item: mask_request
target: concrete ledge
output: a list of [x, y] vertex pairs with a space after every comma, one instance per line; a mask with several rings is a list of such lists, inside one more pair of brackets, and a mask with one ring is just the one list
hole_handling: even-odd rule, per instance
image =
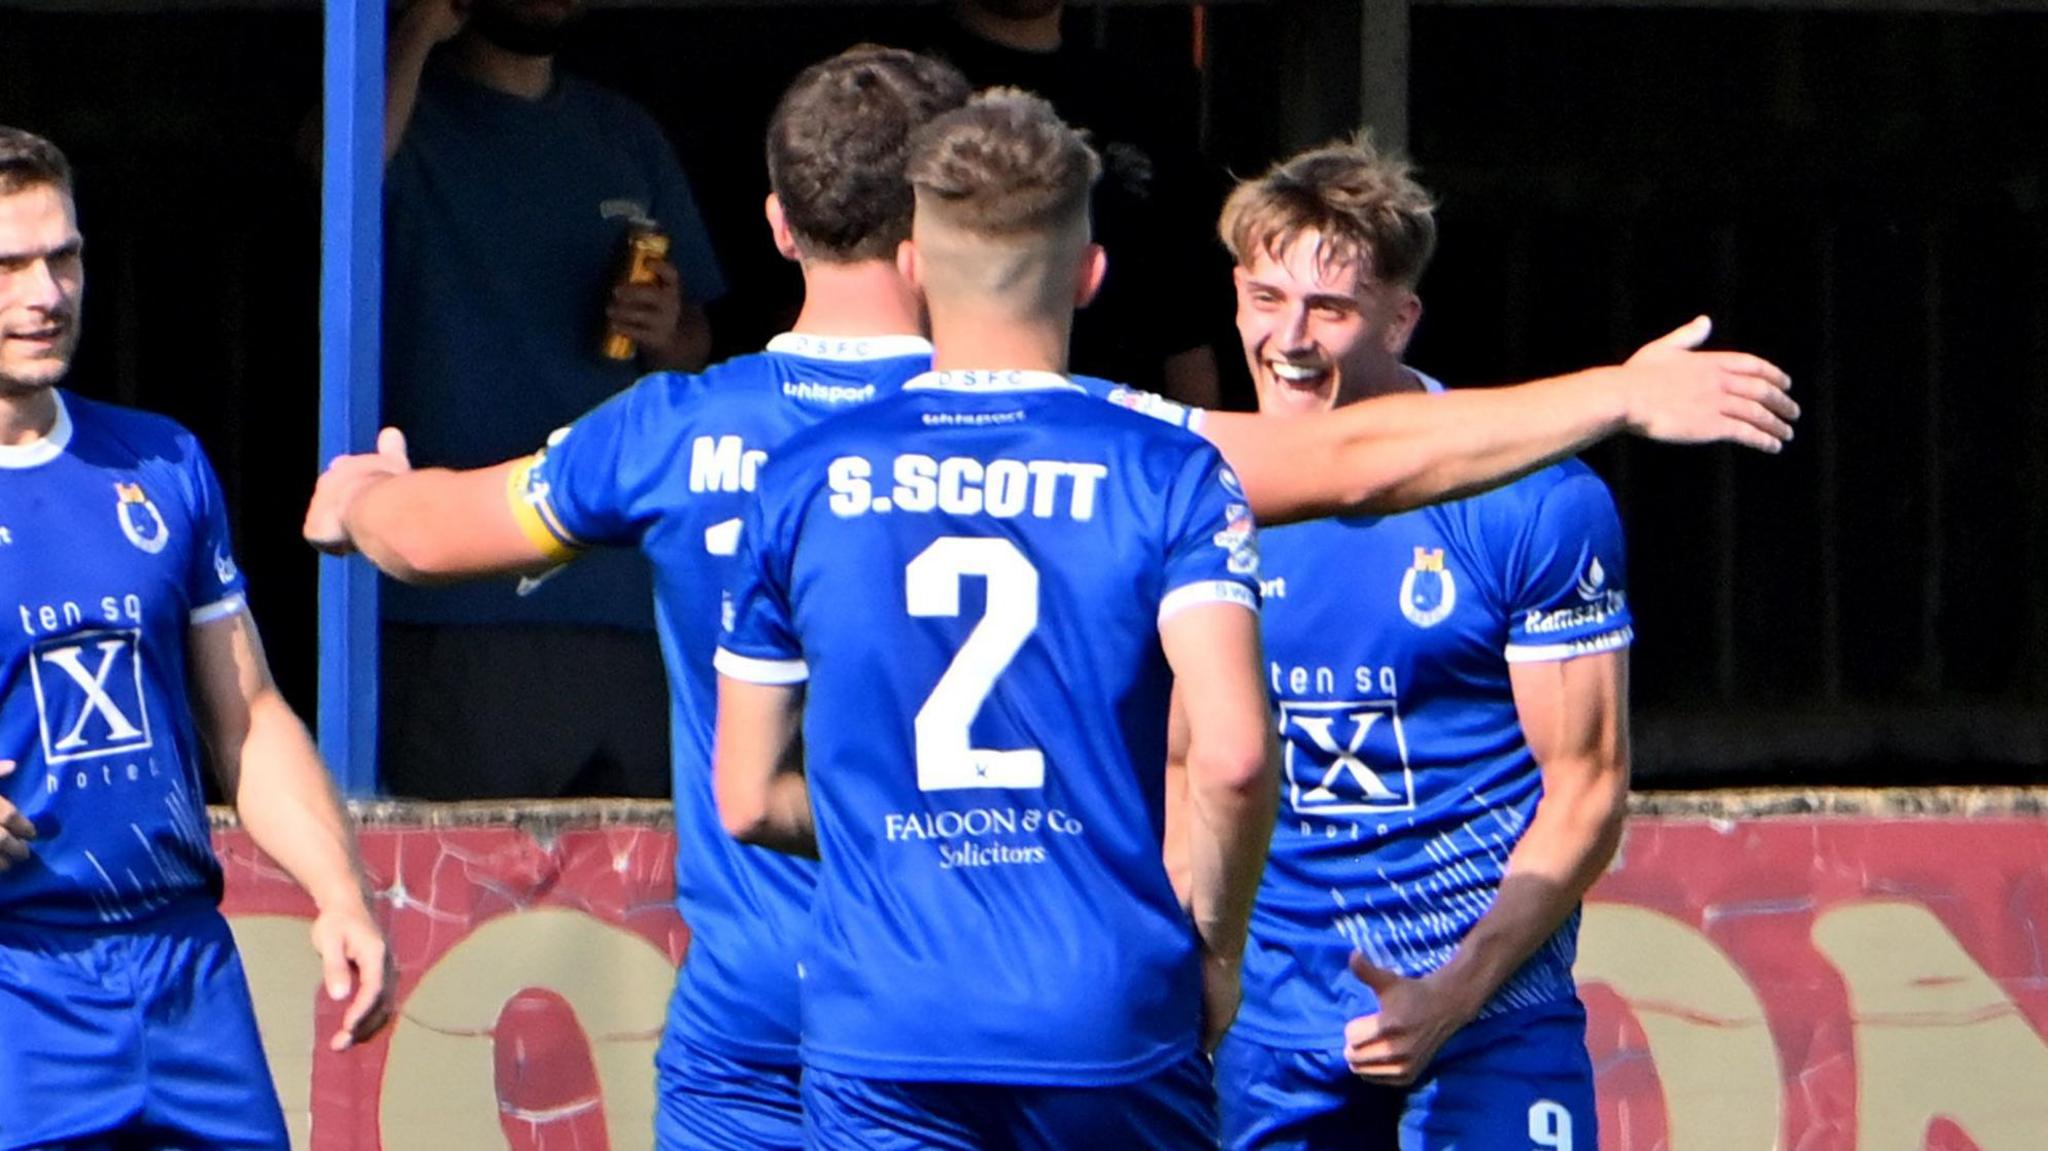
[[[1640, 792], [1630, 797], [1632, 815], [1676, 819], [1743, 820], [1800, 817], [1878, 818], [1891, 819], [2029, 817], [2048, 817], [2048, 788], [1989, 787], [1981, 788], [1799, 789], [1794, 788], [1687, 792]], [[637, 827], [667, 830], [673, 826], [672, 808], [667, 801], [616, 799], [438, 802], [403, 800], [352, 802], [349, 808], [362, 829], [513, 827], [544, 836], [571, 828]], [[213, 828], [222, 829], [239, 825], [231, 808], [215, 807], [208, 810]]]

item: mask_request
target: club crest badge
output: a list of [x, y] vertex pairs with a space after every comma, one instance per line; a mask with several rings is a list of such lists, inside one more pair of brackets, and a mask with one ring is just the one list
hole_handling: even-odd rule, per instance
[[1416, 547], [1412, 566], [1405, 572], [1400, 587], [1400, 609], [1405, 618], [1417, 627], [1427, 628], [1435, 625], [1447, 617], [1456, 606], [1457, 590], [1453, 572], [1445, 565], [1444, 550]]
[[135, 547], [149, 554], [159, 554], [168, 543], [169, 533], [166, 523], [157, 508], [138, 484], [116, 483], [117, 501], [117, 517], [124, 535]]

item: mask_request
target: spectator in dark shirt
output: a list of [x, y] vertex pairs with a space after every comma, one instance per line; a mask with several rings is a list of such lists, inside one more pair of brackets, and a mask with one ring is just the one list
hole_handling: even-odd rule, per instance
[[[384, 420], [408, 430], [413, 457], [427, 465], [474, 467], [516, 455], [651, 370], [701, 368], [711, 338], [700, 305], [723, 293], [723, 281], [683, 171], [654, 119], [627, 98], [556, 70], [554, 54], [583, 11], [582, 0], [415, 0], [392, 19], [387, 77]], [[668, 793], [667, 707], [646, 563], [635, 553], [599, 555], [547, 581], [426, 589], [385, 584], [382, 762], [386, 787], [397, 794], [434, 798]], [[625, 235], [641, 221], [652, 221], [672, 242], [649, 284], [615, 287]], [[600, 351], [608, 325], [633, 338], [638, 356], [616, 361]]]

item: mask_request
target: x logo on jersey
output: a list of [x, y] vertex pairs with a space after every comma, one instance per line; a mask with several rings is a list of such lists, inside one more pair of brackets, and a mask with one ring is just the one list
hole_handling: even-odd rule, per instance
[[[151, 743], [140, 693], [137, 632], [99, 632], [74, 638], [71, 642], [43, 647], [36, 652], [36, 690], [46, 751], [53, 762], [145, 748]], [[62, 679], [41, 675], [46, 665], [64, 672]], [[53, 739], [53, 723], [69, 726], [61, 737]], [[104, 730], [87, 732], [97, 718]], [[136, 710], [135, 719], [124, 708], [124, 703]]]

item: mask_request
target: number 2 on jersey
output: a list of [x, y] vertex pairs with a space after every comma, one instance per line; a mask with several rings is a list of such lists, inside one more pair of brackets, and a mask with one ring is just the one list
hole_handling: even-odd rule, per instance
[[1039, 572], [1012, 542], [998, 538], [943, 537], [935, 541], [906, 566], [905, 593], [908, 614], [914, 617], [956, 617], [961, 613], [960, 592], [962, 580], [976, 575], [986, 580], [986, 608], [914, 719], [918, 785], [921, 791], [978, 788], [1037, 789], [1044, 784], [1044, 755], [1040, 749], [993, 750], [972, 747], [969, 728], [995, 684], [1036, 627], [1039, 615]]

